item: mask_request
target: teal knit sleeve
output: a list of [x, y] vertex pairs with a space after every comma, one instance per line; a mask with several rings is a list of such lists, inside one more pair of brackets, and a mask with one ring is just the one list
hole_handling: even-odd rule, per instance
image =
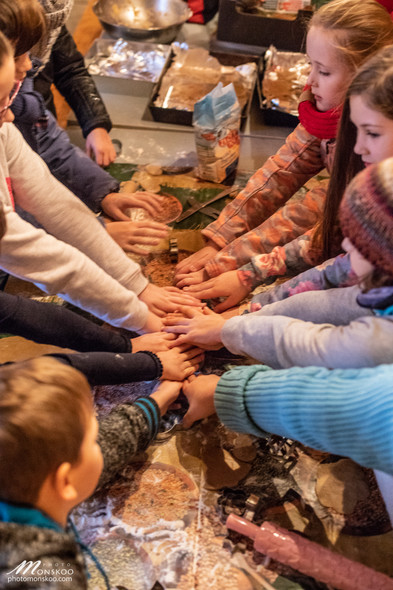
[[268, 432], [291, 438], [313, 448], [348, 457], [365, 466], [393, 474], [393, 365], [382, 365], [375, 368], [330, 370], [318, 367], [296, 368], [275, 371], [263, 366], [254, 365], [249, 367], [236, 367], [222, 376], [216, 388], [215, 406], [220, 419], [229, 427], [237, 431], [246, 432], [260, 436]]

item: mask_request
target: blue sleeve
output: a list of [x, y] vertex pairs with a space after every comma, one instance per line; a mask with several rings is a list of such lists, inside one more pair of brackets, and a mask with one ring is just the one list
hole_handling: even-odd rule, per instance
[[271, 433], [294, 439], [312, 448], [348, 457], [364, 466], [393, 474], [393, 365], [384, 365], [374, 368], [330, 370], [316, 367], [294, 368], [274, 371], [265, 366], [254, 365], [249, 367], [237, 367], [224, 374], [217, 385], [215, 396], [216, 410], [223, 423], [233, 430], [261, 436]]
[[39, 92], [34, 91], [33, 80], [31, 77], [27, 77], [23, 82], [16, 97], [13, 102], [11, 109], [15, 117], [15, 122], [18, 126], [19, 123], [33, 125], [42, 117], [45, 116], [46, 107], [44, 99]]
[[120, 183], [88, 157], [86, 153], [71, 143], [67, 134], [57, 123], [53, 115], [47, 110], [48, 120], [47, 129], [41, 128], [37, 130], [38, 152], [45, 162], [53, 175], [92, 210], [97, 214], [101, 209], [101, 201], [107, 194], [118, 191]]

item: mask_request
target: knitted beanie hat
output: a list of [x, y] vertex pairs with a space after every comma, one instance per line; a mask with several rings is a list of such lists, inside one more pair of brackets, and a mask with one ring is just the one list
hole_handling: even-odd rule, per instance
[[393, 277], [393, 157], [376, 164], [373, 164], [360, 172], [351, 182], [347, 188], [340, 206], [339, 214], [341, 227], [344, 236], [348, 238], [364, 258], [371, 262], [375, 267]]
[[45, 14], [47, 33], [31, 50], [31, 55], [40, 59], [42, 63], [42, 67], [49, 61], [52, 48], [60, 33], [61, 28], [67, 20], [73, 6], [74, 0], [39, 0]]

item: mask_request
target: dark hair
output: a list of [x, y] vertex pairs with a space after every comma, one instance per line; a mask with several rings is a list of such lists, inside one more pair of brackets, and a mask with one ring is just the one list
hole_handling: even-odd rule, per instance
[[336, 142], [335, 155], [324, 207], [323, 216], [316, 230], [313, 240], [313, 247], [323, 251], [324, 260], [337, 253], [335, 249], [340, 240], [341, 234], [338, 224], [338, 213], [340, 202], [349, 183], [364, 166], [360, 155], [354, 153], [357, 136], [357, 130], [350, 118], [350, 96], [362, 95], [369, 108], [378, 111], [387, 118], [393, 120], [393, 44], [385, 47], [366, 61], [359, 69], [349, 87], [344, 104]]
[[13, 50], [11, 45], [7, 38], [2, 34], [0, 29], [0, 66], [1, 68], [4, 64], [5, 58], [8, 57], [13, 57]]
[[0, 0], [0, 30], [8, 39], [14, 47], [14, 56], [17, 57], [29, 51], [42, 37], [46, 32], [45, 16], [42, 8], [37, 0]]
[[386, 286], [393, 286], [393, 277], [387, 274], [383, 271], [375, 267], [368, 275], [360, 279], [359, 278], [359, 282], [362, 292], [368, 292], [369, 290]]
[[18, 503], [35, 503], [45, 479], [51, 474], [64, 462], [75, 464], [80, 460], [80, 450], [93, 409], [91, 392], [86, 378], [76, 370], [50, 358], [42, 357], [20, 363], [16, 363], [0, 368], [0, 499]]
[[349, 88], [344, 104], [337, 136], [335, 151], [331, 174], [321, 219], [317, 225], [312, 241], [312, 249], [318, 252], [322, 252], [324, 260], [338, 254], [342, 237], [338, 221], [338, 210], [346, 188], [350, 182], [364, 167], [361, 157], [354, 152], [357, 134], [356, 128], [350, 119], [350, 108], [349, 97], [351, 93]]

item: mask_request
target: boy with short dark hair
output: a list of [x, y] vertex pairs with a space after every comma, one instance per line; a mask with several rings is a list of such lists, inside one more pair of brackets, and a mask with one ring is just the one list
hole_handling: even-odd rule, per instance
[[[132, 404], [121, 404], [98, 424], [88, 383], [81, 373], [52, 359], [42, 357], [0, 368], [0, 587], [11, 590], [16, 588], [77, 589], [87, 588], [83, 555], [77, 540], [67, 522], [69, 511], [91, 495], [99, 482], [100, 487], [106, 483], [128, 463], [133, 456], [145, 449], [157, 434], [160, 417], [177, 397], [181, 388], [180, 383], [166, 381], [149, 397], [142, 397]], [[66, 564], [66, 573], [57, 571], [57, 564]]]

